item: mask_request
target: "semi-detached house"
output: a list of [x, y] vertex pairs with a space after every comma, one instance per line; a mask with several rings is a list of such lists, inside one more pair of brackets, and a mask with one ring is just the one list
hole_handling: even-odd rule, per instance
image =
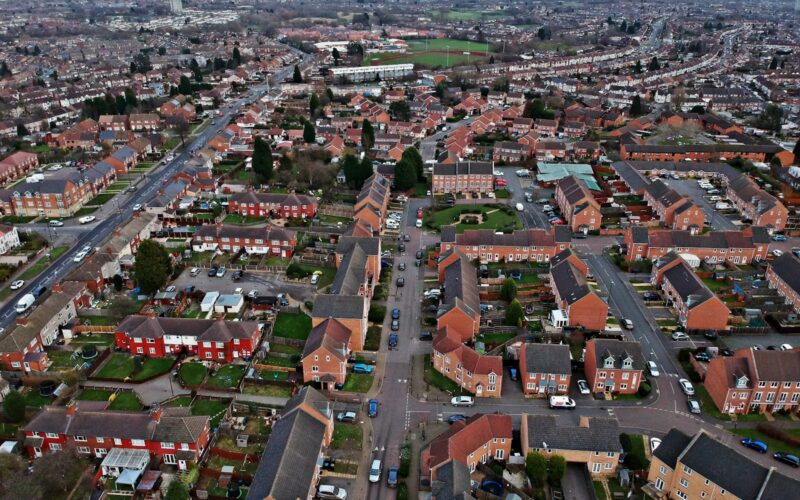
[[610, 339], [593, 338], [586, 343], [584, 370], [590, 389], [594, 393], [608, 393], [633, 394], [637, 392], [642, 379], [645, 363], [639, 342]]
[[569, 392], [571, 380], [571, 358], [569, 346], [558, 344], [523, 343], [520, 348], [519, 355], [519, 375], [524, 396], [532, 396], [563, 395]]
[[575, 232], [586, 232], [600, 229], [602, 221], [601, 207], [583, 181], [572, 175], [562, 179], [557, 183], [555, 193], [555, 200], [571, 229]]
[[586, 280], [588, 269], [571, 250], [565, 250], [551, 260], [550, 277], [550, 285], [554, 295], [556, 309], [552, 310], [550, 316], [552, 324], [557, 327], [578, 327], [598, 331], [605, 329], [608, 312], [608, 305], [589, 286]]
[[437, 312], [437, 329], [448, 327], [460, 336], [461, 342], [473, 341], [480, 328], [480, 301], [477, 277], [477, 270], [468, 257], [459, 251], [455, 250], [441, 255], [438, 264], [439, 281], [443, 287], [443, 300]]
[[435, 369], [457, 384], [464, 390], [478, 397], [501, 397], [503, 371], [502, 356], [483, 355], [463, 343], [459, 333], [446, 326], [439, 329], [433, 340], [432, 349], [432, 362]]
[[778, 258], [771, 261], [767, 270], [765, 276], [770, 288], [775, 289], [785, 300], [787, 305], [791, 306], [795, 313], [800, 312], [800, 259], [793, 252], [788, 252]]
[[307, 195], [272, 193], [259, 193], [251, 191], [233, 194], [229, 200], [228, 212], [253, 217], [269, 217], [275, 219], [314, 217], [317, 210], [318, 204], [315, 198]]

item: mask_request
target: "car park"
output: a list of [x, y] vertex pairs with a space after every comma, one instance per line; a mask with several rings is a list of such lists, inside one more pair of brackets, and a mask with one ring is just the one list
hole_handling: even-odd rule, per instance
[[369, 471], [369, 482], [376, 483], [380, 481], [381, 474], [382, 470], [382, 464], [380, 459], [374, 459], [371, 464]]
[[576, 408], [576, 404], [574, 400], [566, 396], [551, 396], [549, 400], [549, 407], [552, 409], [569, 409], [571, 410]]
[[327, 485], [323, 484], [318, 487], [317, 492], [317, 498], [327, 500], [346, 500], [347, 496], [347, 492], [343, 488], [332, 485]]
[[12, 290], [17, 290], [23, 287], [26, 281], [22, 280], [15, 280], [10, 286], [11, 291]]
[[693, 386], [689, 380], [687, 379], [681, 378], [678, 382], [681, 388], [681, 389], [686, 395], [691, 396], [695, 394], [695, 391]]
[[687, 406], [690, 413], [695, 414], [700, 414], [701, 412], [701, 408], [699, 403], [697, 400], [689, 398], [688, 400], [687, 398]]
[[474, 398], [470, 396], [456, 396], [451, 399], [451, 405], [458, 407], [470, 407], [474, 405]]
[[355, 423], [357, 416], [356, 412], [350, 411], [345, 412], [339, 412], [336, 417], [337, 421], [341, 422], [350, 423]]
[[648, 370], [649, 374], [654, 377], [656, 377], [660, 376], [660, 373], [656, 364], [654, 361], [649, 361], [647, 362]]
[[671, 334], [671, 339], [674, 341], [689, 341], [690, 337], [685, 333], [684, 332], [676, 331]]
[[787, 464], [795, 468], [800, 468], [800, 458], [796, 455], [790, 453], [784, 452], [777, 452], [773, 454], [773, 458], [777, 460]]
[[375, 368], [373, 366], [362, 363], [357, 363], [353, 365], [352, 372], [356, 374], [371, 374]]
[[584, 395], [590, 395], [591, 391], [588, 384], [586, 380], [581, 379], [577, 381], [577, 385], [580, 393]]
[[374, 399], [370, 399], [368, 405], [368, 416], [372, 418], [372, 417], [376, 417], [378, 414], [378, 409], [379, 405], [378, 400]]
[[764, 442], [759, 440], [745, 437], [741, 440], [741, 444], [747, 447], [755, 450], [763, 454], [768, 451], [768, 446]]

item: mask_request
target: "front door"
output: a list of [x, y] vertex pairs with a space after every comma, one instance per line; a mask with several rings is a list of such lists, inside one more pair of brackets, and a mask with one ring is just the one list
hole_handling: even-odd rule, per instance
[[34, 447], [33, 449], [35, 457], [37, 458], [42, 457], [42, 453], [41, 448], [37, 447]]

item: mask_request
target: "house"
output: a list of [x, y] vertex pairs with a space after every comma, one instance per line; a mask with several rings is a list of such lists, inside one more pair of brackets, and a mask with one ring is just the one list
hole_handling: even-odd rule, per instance
[[789, 213], [788, 208], [779, 200], [759, 187], [752, 178], [746, 175], [741, 175], [727, 181], [726, 186], [726, 194], [727, 198], [738, 212], [753, 225], [765, 227], [781, 232], [785, 228]]
[[522, 445], [522, 455], [526, 457], [529, 452], [538, 452], [549, 458], [555, 455], [560, 455], [569, 463], [584, 464], [592, 477], [611, 476], [616, 474], [622, 450], [619, 437], [621, 431], [616, 417], [596, 417], [580, 416], [577, 424], [557, 418], [553, 415], [539, 415], [523, 413], [520, 426], [520, 438]]
[[442, 303], [437, 313], [437, 330], [447, 327], [461, 337], [461, 342], [473, 341], [480, 328], [480, 301], [476, 269], [467, 256], [456, 249], [441, 255], [438, 264], [439, 281], [443, 286], [444, 290]]
[[470, 260], [478, 260], [482, 263], [497, 262], [547, 262], [558, 253], [570, 247], [571, 243], [572, 232], [570, 228], [563, 226], [556, 226], [550, 231], [542, 229], [529, 229], [517, 230], [509, 234], [505, 233], [500, 234], [491, 229], [479, 230], [467, 230], [462, 233], [457, 233], [454, 226], [441, 226], [441, 235], [440, 252], [444, 253], [452, 249], [457, 249]]
[[129, 119], [130, 129], [135, 132], [148, 131], [155, 131], [161, 129], [161, 122], [160, 117], [156, 114], [130, 114]]
[[726, 414], [771, 413], [778, 411], [787, 411], [797, 413], [800, 408], [800, 350], [777, 351], [748, 349], [739, 349], [730, 357], [714, 357], [708, 364], [704, 385], [719, 411]]
[[605, 328], [608, 311], [608, 305], [589, 286], [586, 280], [587, 270], [573, 261], [580, 260], [569, 250], [565, 250], [551, 259], [550, 276], [550, 285], [555, 297], [555, 308], [551, 313], [551, 321], [555, 327], [579, 327], [599, 331]]
[[4, 184], [10, 181], [16, 180], [31, 171], [39, 167], [38, 155], [23, 151], [18, 151], [6, 157], [0, 161], [0, 184]]
[[132, 266], [136, 252], [140, 243], [145, 240], [150, 238], [151, 234], [161, 229], [162, 224], [157, 215], [145, 212], [135, 212], [130, 220], [122, 226], [118, 228], [104, 241], [98, 247], [98, 252], [110, 254], [119, 262], [122, 267], [128, 267]]
[[643, 191], [643, 198], [658, 216], [662, 225], [669, 228], [679, 230], [689, 230], [695, 232], [701, 231], [704, 226], [705, 214], [703, 208], [692, 201], [686, 196], [682, 195], [658, 179], [646, 185]]
[[766, 259], [768, 252], [770, 238], [765, 228], [752, 227], [739, 231], [713, 231], [700, 235], [685, 231], [664, 229], [649, 231], [646, 227], [634, 226], [628, 228], [623, 236], [626, 247], [626, 261], [648, 260], [653, 261], [671, 251], [693, 255], [703, 261], [713, 264], [728, 261], [738, 264], [745, 264]]
[[499, 141], [494, 144], [493, 149], [493, 161], [498, 162], [514, 163], [524, 161], [530, 157], [531, 149], [528, 145], [522, 143], [510, 141]]
[[432, 482], [439, 479], [437, 470], [450, 462], [455, 461], [467, 468], [470, 473], [474, 473], [479, 463], [486, 463], [492, 460], [507, 460], [510, 456], [512, 437], [512, 419], [510, 415], [504, 415], [499, 413], [487, 414], [478, 413], [464, 420], [459, 420], [453, 423], [447, 431], [433, 439], [430, 443], [421, 453], [421, 475], [425, 478], [429, 478]]
[[653, 498], [675, 498], [684, 499], [707, 498], [731, 498], [745, 500], [764, 500], [785, 498], [800, 489], [800, 480], [782, 474], [773, 467], [768, 468], [754, 461], [729, 445], [713, 437], [702, 429], [694, 436], [690, 436], [677, 429], [672, 429], [663, 439], [660, 445], [653, 451], [647, 478], [648, 482], [642, 490]]
[[185, 319], [131, 315], [126, 318], [116, 327], [115, 336], [116, 347], [129, 351], [132, 355], [140, 355], [148, 357], [164, 357], [184, 352], [196, 354], [199, 359], [229, 363], [239, 358], [249, 359], [255, 351], [260, 340], [261, 330], [258, 323], [249, 321], [236, 321], [193, 319]]
[[312, 313], [312, 329], [328, 319], [335, 319], [351, 331], [350, 343], [349, 348], [353, 351], [362, 351], [367, 331], [367, 320], [370, 302], [366, 296], [356, 295], [345, 295], [317, 294]]
[[274, 226], [258, 227], [242, 226], [229, 224], [199, 225], [192, 241], [192, 250], [201, 252], [218, 250], [236, 253], [242, 251], [248, 254], [265, 255], [274, 255], [283, 258], [291, 257], [297, 244], [297, 237], [294, 231]]
[[307, 195], [272, 193], [259, 193], [251, 191], [232, 194], [229, 200], [228, 213], [234, 213], [251, 217], [268, 217], [274, 219], [281, 219], [315, 217], [318, 205], [315, 198]]
[[61, 450], [72, 445], [80, 455], [102, 458], [115, 448], [147, 450], [152, 457], [159, 457], [165, 465], [176, 465], [179, 470], [187, 470], [190, 463], [196, 463], [203, 454], [210, 438], [211, 430], [209, 416], [191, 416], [189, 407], [179, 408], [158, 408], [148, 411], [118, 411], [105, 409], [106, 402], [74, 401], [67, 406], [45, 406], [25, 427], [25, 446], [30, 457], [41, 457], [44, 453]]
[[800, 260], [793, 252], [788, 252], [778, 258], [771, 261], [767, 270], [765, 276], [770, 288], [775, 289], [781, 296], [785, 298], [786, 304], [792, 308], [795, 313], [800, 312]]
[[4, 224], [0, 224], [0, 256], [21, 245], [17, 227]]
[[344, 384], [346, 378], [352, 332], [347, 326], [335, 319], [329, 318], [313, 327], [305, 344], [301, 360], [303, 371], [303, 383], [314, 382], [320, 383], [324, 390], [332, 390]]
[[101, 131], [125, 131], [129, 129], [128, 119], [128, 115], [100, 115], [98, 119], [98, 124]]
[[584, 182], [572, 175], [558, 181], [555, 192], [555, 199], [570, 228], [575, 232], [584, 232], [600, 230], [602, 222], [602, 217], [600, 205], [595, 199]]
[[137, 152], [128, 146], [124, 146], [116, 150], [108, 157], [104, 161], [113, 167], [117, 174], [124, 174], [128, 172], [128, 170], [136, 166], [137, 162]]
[[318, 391], [310, 387], [304, 387], [288, 401], [279, 418], [273, 426], [267, 443], [247, 494], [246, 500], [285, 499], [312, 499], [315, 495], [325, 448], [329, 446], [333, 432], [333, 413], [328, 399]]
[[494, 191], [494, 168], [492, 162], [476, 161], [460, 161], [453, 163], [435, 163], [433, 169], [432, 190], [434, 194], [453, 193], [451, 194], [488, 193]]
[[659, 287], [664, 292], [666, 300], [677, 313], [679, 324], [689, 330], [726, 330], [730, 311], [722, 300], [714, 293], [706, 285], [690, 267], [683, 258], [675, 252], [670, 252], [659, 258], [653, 267], [651, 278], [651, 284], [655, 287]]
[[0, 366], [9, 371], [45, 371], [50, 364], [43, 347], [52, 345], [60, 334], [67, 338], [71, 337], [71, 331], [67, 326], [74, 322], [78, 310], [89, 306], [91, 299], [83, 283], [66, 281], [52, 285], [52, 292], [25, 317], [18, 317], [15, 324], [9, 327], [0, 338]]
[[591, 390], [595, 393], [608, 393], [633, 394], [637, 392], [643, 376], [645, 361], [642, 355], [639, 342], [610, 339], [593, 338], [586, 343], [586, 350], [584, 360], [584, 371]]
[[462, 343], [461, 334], [447, 326], [439, 329], [433, 340], [433, 352], [431, 357], [434, 368], [443, 375], [457, 384], [464, 390], [478, 397], [490, 397], [499, 398], [501, 394], [503, 371], [502, 356], [495, 356], [483, 355]]
[[343, 236], [337, 246], [337, 271], [330, 289], [330, 294], [345, 295], [361, 295], [371, 298], [380, 275], [380, 238], [356, 238]]
[[563, 395], [569, 392], [571, 377], [571, 357], [569, 346], [558, 344], [526, 343], [521, 344], [519, 355], [519, 372], [523, 393], [526, 397], [531, 396]]
[[549, 136], [551, 137], [556, 135], [558, 127], [558, 120], [546, 119], [539, 118], [534, 121], [533, 131], [541, 136]]
[[354, 219], [358, 222], [370, 226], [376, 233], [380, 231], [383, 225], [384, 218], [387, 214], [390, 197], [390, 181], [385, 177], [379, 173], [374, 173], [364, 183], [357, 197], [354, 206]]

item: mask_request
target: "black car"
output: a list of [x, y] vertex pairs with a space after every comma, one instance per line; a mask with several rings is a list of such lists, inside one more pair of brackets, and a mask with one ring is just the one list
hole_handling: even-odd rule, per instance
[[643, 299], [647, 301], [657, 301], [661, 299], [661, 298], [658, 293], [654, 292], [645, 292], [643, 295]]
[[777, 452], [772, 455], [777, 460], [783, 462], [795, 468], [800, 468], [800, 458], [797, 456], [789, 453], [783, 452]]
[[706, 352], [700, 352], [695, 355], [695, 358], [697, 361], [708, 362], [711, 360], [710, 355]]
[[415, 265], [416, 267], [420, 267], [422, 264], [422, 260], [420, 259], [416, 259], [415, 261]]
[[403, 252], [405, 252], [405, 245], [404, 243], [400, 243], [398, 246], [398, 251], [402, 253]]
[[421, 331], [419, 335], [419, 340], [424, 341], [431, 341], [433, 340], [433, 336], [431, 332], [429, 331]]
[[213, 267], [211, 268], [210, 268], [207, 274], [208, 277], [215, 277], [217, 272], [218, 267]]
[[717, 332], [712, 331], [708, 331], [703, 334], [703, 335], [705, 338], [710, 340], [714, 340], [718, 339], [718, 335]]
[[398, 278], [396, 283], [397, 287], [403, 287], [405, 282], [404, 278], [400, 277], [402, 278]]
[[237, 281], [241, 279], [243, 276], [243, 271], [235, 271], [232, 275], [232, 279], [233, 281]]
[[408, 242], [409, 242], [411, 238], [410, 239], [410, 235], [406, 234], [403, 237], [403, 241]]
[[424, 255], [423, 251], [422, 250], [418, 250], [415, 255], [416, 257], [416, 259], [422, 259]]

